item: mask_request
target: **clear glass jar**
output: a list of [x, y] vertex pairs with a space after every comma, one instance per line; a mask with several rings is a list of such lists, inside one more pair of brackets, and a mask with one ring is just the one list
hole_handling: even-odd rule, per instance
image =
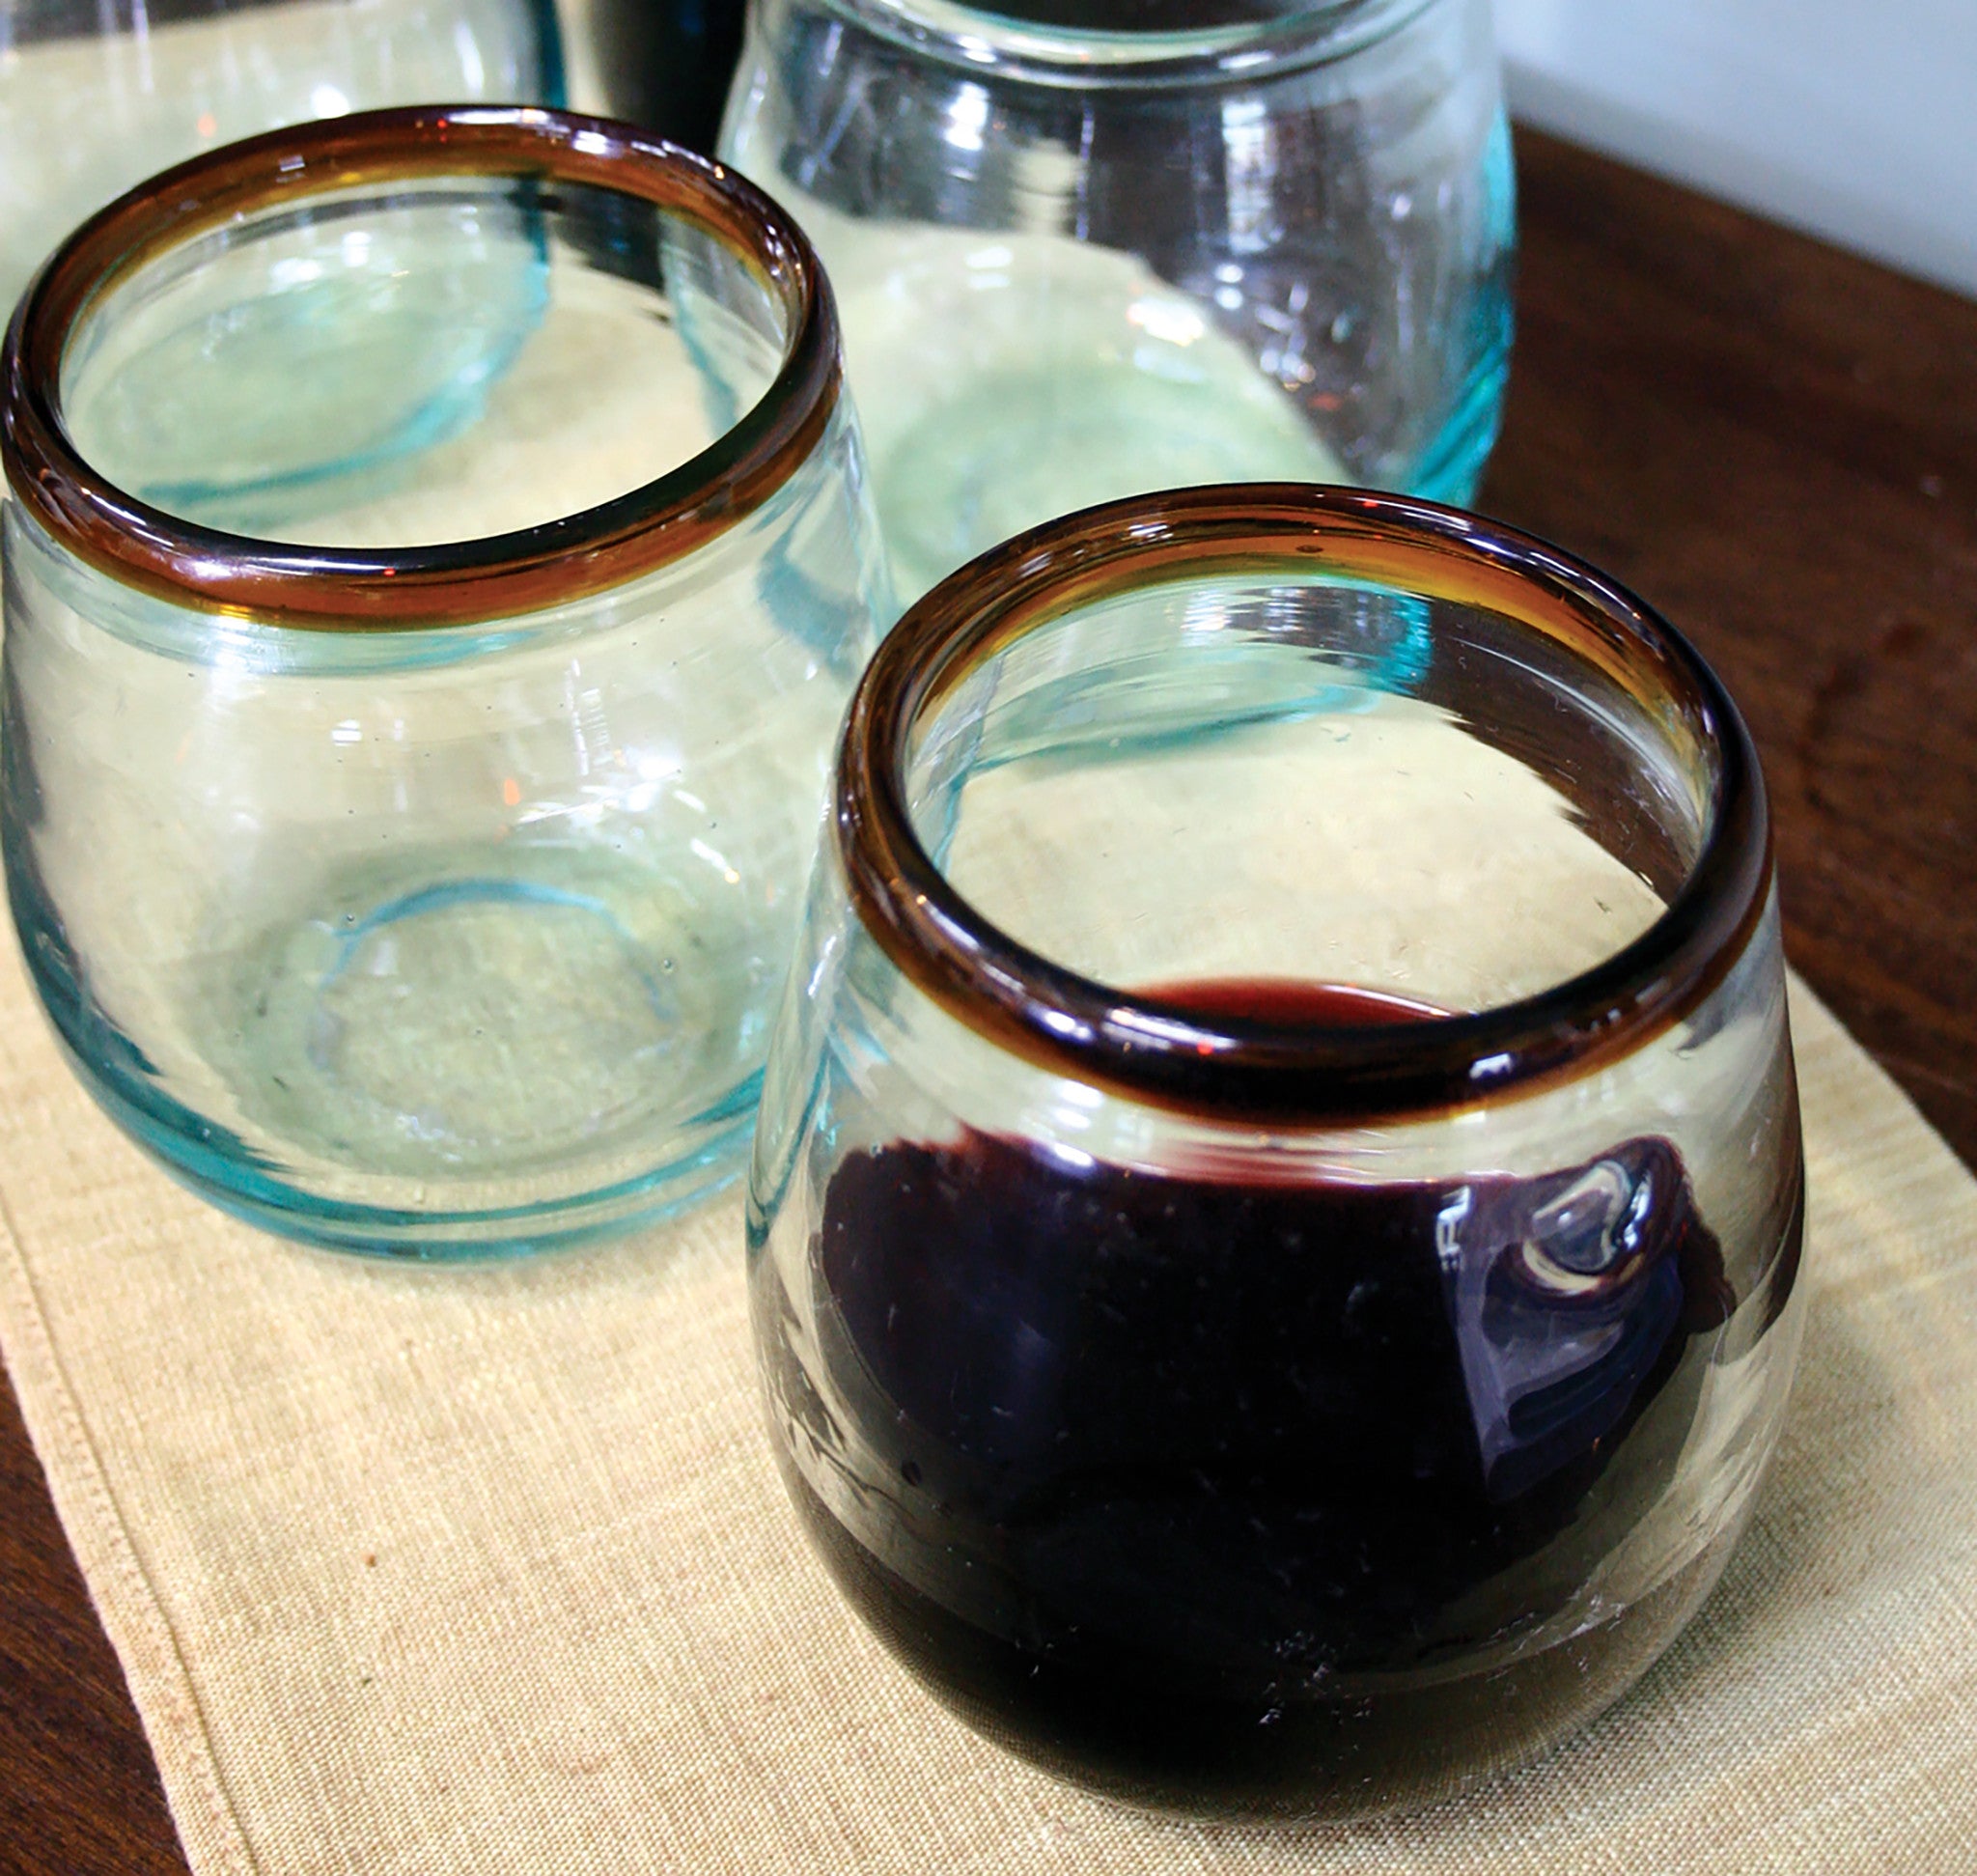
[[1777, 1434], [1799, 1339], [1803, 1162], [1764, 790], [1746, 730], [1714, 679], [1668, 626], [1587, 567], [1528, 538], [1406, 498], [1262, 486], [1130, 500], [1037, 532], [976, 563], [916, 607], [880, 648], [852, 703], [828, 841], [770, 1058], [750, 1187], [750, 1300], [774, 1443], [790, 1490], [835, 1580], [898, 1658], [964, 1720], [1046, 1769], [1125, 1800], [1190, 1814], [1299, 1820], [1430, 1803], [1550, 1744], [1624, 1693], [1700, 1604], [1745, 1522]]
[[0, 316], [12, 310], [33, 270], [80, 220], [154, 171], [263, 129], [373, 107], [443, 98], [564, 102], [561, 42], [551, 0], [0, 0]]
[[827, 288], [799, 231], [733, 173], [608, 123], [514, 107], [428, 107], [272, 133], [172, 171], [86, 224], [42, 274], [9, 338], [0, 407], [9, 503], [0, 823], [13, 910], [38, 991], [91, 1091], [147, 1147], [206, 1195], [271, 1228], [358, 1249], [434, 1255], [534, 1246], [691, 1200], [738, 1164], [818, 829], [834, 730], [887, 607]]
[[1488, 0], [1007, 0], [990, 10], [942, 0], [756, 0], [720, 150], [797, 213], [832, 272], [889, 546], [908, 594], [1019, 529], [1097, 501], [1170, 486], [1272, 477], [1368, 484], [1461, 502], [1472, 493], [1495, 435], [1511, 347], [1514, 179]]

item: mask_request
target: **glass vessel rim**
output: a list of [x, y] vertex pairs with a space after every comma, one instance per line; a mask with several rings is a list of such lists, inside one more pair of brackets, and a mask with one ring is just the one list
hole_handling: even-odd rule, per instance
[[[14, 314], [0, 357], [0, 460], [14, 497], [58, 545], [112, 578], [178, 605], [285, 627], [338, 630], [424, 630], [512, 618], [596, 595], [680, 561], [768, 502], [818, 447], [843, 390], [837, 316], [828, 282], [805, 234], [772, 199], [732, 168], [625, 124], [543, 107], [454, 104], [389, 108], [279, 129], [220, 148], [153, 177], [85, 221], [45, 263]], [[120, 489], [83, 459], [63, 424], [60, 377], [70, 341], [102, 296], [184, 241], [312, 197], [409, 182], [467, 176], [524, 178], [583, 184], [632, 196], [702, 228], [738, 257], [778, 300], [786, 328], [782, 363], [767, 390], [729, 430], [682, 464], [608, 501], [514, 532], [431, 546], [364, 549], [289, 544], [212, 529], [154, 507]]]
[[[1161, 1108], [1204, 1117], [1281, 1126], [1433, 1115], [1519, 1097], [1628, 1054], [1693, 1011], [1745, 953], [1768, 906], [1773, 866], [1767, 799], [1755, 748], [1736, 705], [1700, 655], [1654, 609], [1584, 562], [1532, 536], [1435, 503], [1350, 490], [1265, 483], [1184, 490], [1111, 503], [1037, 528], [971, 562], [916, 603], [880, 646], [853, 696], [835, 780], [833, 838], [854, 915], [898, 969], [929, 998], [976, 1034], [1035, 1065]], [[906, 776], [914, 729], [972, 672], [1031, 631], [1127, 591], [1226, 572], [1263, 574], [1290, 566], [1478, 606], [1582, 651], [1633, 695], [1678, 713], [1714, 762], [1702, 842], [1684, 882], [1647, 931], [1587, 970], [1523, 999], [1416, 1023], [1349, 1027], [1201, 1017], [1179, 1003], [1100, 983], [1042, 957], [994, 925], [951, 885], [918, 838], [907, 803]]]
[[1175, 29], [1071, 27], [1024, 19], [997, 5], [966, 0], [824, 0], [831, 10], [915, 51], [960, 68], [1014, 75], [1039, 82], [1083, 86], [1188, 84], [1218, 78], [1252, 79], [1272, 70], [1346, 57], [1395, 34], [1439, 0], [1302, 0], [1277, 16]]

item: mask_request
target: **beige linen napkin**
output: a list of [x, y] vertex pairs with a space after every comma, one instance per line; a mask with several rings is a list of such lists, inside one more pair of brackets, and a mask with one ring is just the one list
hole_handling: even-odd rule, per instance
[[97, 1113], [58, 1058], [11, 952], [0, 967], [0, 1338], [60, 1511], [136, 1695], [193, 1869], [383, 1876], [660, 1871], [1214, 1876], [1239, 1871], [1827, 1872], [1977, 1868], [1977, 1185], [1818, 1002], [1794, 987], [1811, 1166], [1811, 1317], [1796, 1397], [1758, 1519], [1703, 1615], [1634, 1696], [1550, 1760], [1427, 1815], [1297, 1836], [1161, 1824], [1084, 1800], [982, 1745], [920, 1694], [841, 1608], [785, 1508], [760, 1424], [744, 1319], [738, 1207], [732, 1198], [638, 1242], [520, 1265], [442, 1271], [386, 1267], [289, 1246], [224, 1219], [157, 1175]]

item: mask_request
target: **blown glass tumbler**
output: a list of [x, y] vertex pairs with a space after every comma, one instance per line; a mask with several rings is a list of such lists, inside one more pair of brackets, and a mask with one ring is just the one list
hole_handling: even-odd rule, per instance
[[431, 108], [274, 133], [169, 173], [86, 225], [44, 272], [9, 333], [1, 420], [8, 477], [3, 833], [11, 905], [39, 993], [91, 1091], [147, 1147], [209, 1197], [274, 1229], [363, 1250], [439, 1255], [535, 1246], [683, 1204], [734, 1169], [751, 1119], [770, 1014], [794, 942], [836, 726], [886, 604], [826, 286], [799, 232], [733, 173], [608, 123], [519, 108]]
[[1157, 496], [1075, 517], [973, 564], [921, 602], [880, 649], [851, 707], [831, 835], [770, 1058], [748, 1214], [753, 1323], [775, 1444], [790, 1491], [837, 1582], [899, 1659], [965, 1720], [1044, 1768], [1128, 1801], [1192, 1814], [1299, 1820], [1424, 1804], [1545, 1747], [1614, 1700], [1665, 1646], [1712, 1585], [1748, 1515], [1778, 1429], [1798, 1342], [1802, 1162], [1764, 792], [1746, 732], [1715, 681], [1666, 625], [1594, 572], [1535, 542], [1424, 503], [1269, 486]]
[[550, 0], [0, 0], [0, 317], [12, 310], [32, 271], [77, 222], [156, 170], [247, 135], [292, 123], [438, 98], [484, 98], [560, 104], [563, 100], [562, 43]]
[[819, 246], [841, 298], [849, 371], [871, 443], [877, 505], [902, 579], [914, 593], [1015, 531], [1099, 501], [1163, 487], [1275, 477], [1375, 485], [1461, 501], [1473, 490], [1496, 432], [1511, 337], [1512, 171], [1488, 0], [753, 0], [745, 53], [723, 130], [722, 153], [790, 204]]

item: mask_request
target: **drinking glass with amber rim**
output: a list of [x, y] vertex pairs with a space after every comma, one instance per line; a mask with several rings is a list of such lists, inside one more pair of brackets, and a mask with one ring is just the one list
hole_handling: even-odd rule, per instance
[[990, 1738], [1057, 1774], [1136, 1804], [1200, 1816], [1323, 1819], [1432, 1802], [1548, 1746], [1621, 1695], [1698, 1608], [1744, 1525], [1776, 1437], [1798, 1342], [1802, 1160], [1765, 794], [1748, 733], [1713, 675], [1655, 612], [1571, 555], [1457, 511], [1405, 499], [1271, 484], [1138, 498], [1058, 521], [971, 564], [913, 608], [861, 681], [839, 761], [835, 811], [768, 1066], [748, 1213], [753, 1322], [775, 1449], [803, 1521], [841, 1589], [920, 1681]]
[[237, 139], [280, 126], [435, 98], [564, 101], [563, 43], [553, 0], [0, 0], [0, 320], [11, 312], [36, 268], [73, 226], [154, 171]]
[[1516, 213], [1512, 154], [1489, 0], [749, 0], [745, 44], [718, 151], [788, 205], [819, 246], [841, 301], [850, 377], [870, 440], [877, 512], [906, 598], [1016, 532], [1092, 504], [1174, 486], [1263, 478], [1378, 486], [1447, 502], [1470, 498], [1494, 440], [1509, 369]]
[[519, 107], [432, 106], [271, 133], [166, 173], [88, 222], [45, 268], [9, 332], [0, 406], [9, 503], [1, 819], [11, 905], [37, 990], [86, 1085], [138, 1140], [204, 1194], [267, 1227], [351, 1249], [435, 1257], [525, 1248], [623, 1225], [693, 1199], [739, 1167], [844, 706], [887, 607], [826, 285], [799, 230], [733, 173], [617, 124]]

